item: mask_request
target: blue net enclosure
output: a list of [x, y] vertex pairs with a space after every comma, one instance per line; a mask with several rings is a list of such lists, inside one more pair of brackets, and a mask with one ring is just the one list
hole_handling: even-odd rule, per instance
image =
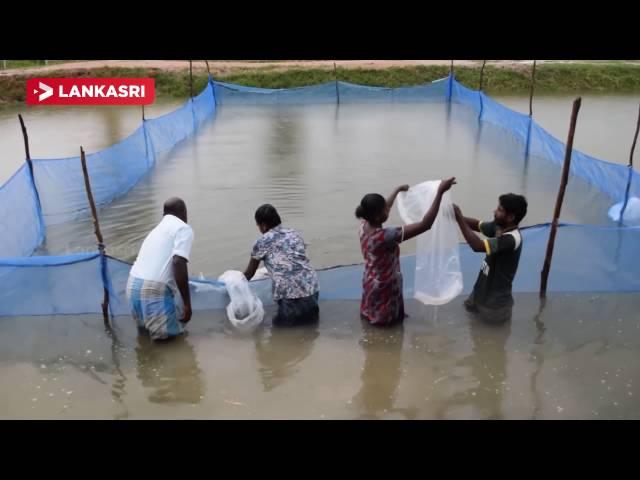
[[[46, 242], [48, 228], [90, 217], [90, 212], [79, 156], [53, 159], [36, 158], [24, 164], [0, 189], [0, 316], [100, 313], [104, 289], [110, 293], [110, 308], [113, 315], [129, 314], [124, 294], [130, 263], [95, 251], [68, 255], [34, 255]], [[209, 80], [203, 91], [175, 110], [157, 118], [145, 119], [140, 127], [123, 140], [105, 149], [85, 156], [96, 207], [104, 207], [131, 191], [157, 164], [157, 158], [193, 135], [208, 121], [214, 118], [219, 107], [226, 104], [251, 105], [338, 104], [374, 103], [457, 104], [470, 108], [482, 124], [490, 124], [506, 135], [525, 152], [533, 170], [540, 159], [562, 168], [566, 145], [546, 131], [530, 116], [516, 112], [478, 91], [466, 88], [451, 76], [424, 85], [396, 88], [369, 87], [338, 81], [300, 88], [278, 89], [254, 88]], [[629, 225], [605, 226], [573, 223], [560, 224], [548, 289], [554, 292], [640, 292], [640, 227]], [[612, 205], [640, 196], [640, 177], [633, 168], [600, 160], [573, 149], [570, 175], [606, 196]], [[538, 292], [541, 272], [551, 225], [543, 223], [523, 229], [525, 245], [513, 292]], [[362, 265], [346, 265], [319, 270], [321, 299], [336, 300], [361, 298]], [[224, 284], [211, 279], [193, 278], [192, 282], [194, 310], [224, 308], [228, 301]], [[478, 270], [478, 257], [468, 249], [461, 249], [461, 262], [466, 290], [470, 289]], [[415, 256], [402, 257], [406, 296], [412, 295]], [[266, 305], [272, 303], [270, 280], [255, 280], [250, 285]]]

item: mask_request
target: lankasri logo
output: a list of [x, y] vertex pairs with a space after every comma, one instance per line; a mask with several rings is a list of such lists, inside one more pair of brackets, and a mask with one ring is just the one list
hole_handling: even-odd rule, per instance
[[[38, 86], [41, 91], [42, 89], [42, 93], [39, 94], [39, 101], [41, 102], [46, 99], [52, 96], [53, 94], [53, 88], [47, 85], [40, 81]], [[34, 94], [38, 94], [39, 90], [38, 89], [34, 89]]]
[[27, 79], [26, 86], [26, 104], [31, 105], [42, 105], [46, 106], [61, 105], [148, 105], [154, 102], [155, 94], [155, 83], [153, 78], [61, 78], [35, 78]]

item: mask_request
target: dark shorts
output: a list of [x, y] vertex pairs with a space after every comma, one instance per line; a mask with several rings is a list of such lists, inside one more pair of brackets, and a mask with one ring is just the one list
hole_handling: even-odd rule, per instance
[[511, 305], [495, 308], [490, 308], [477, 303], [473, 298], [473, 293], [464, 302], [465, 309], [474, 314], [482, 321], [488, 324], [498, 325], [507, 322], [511, 319], [512, 311], [512, 307]]
[[292, 326], [313, 323], [318, 321], [319, 311], [318, 301], [319, 293], [313, 295], [295, 299], [281, 299], [277, 301], [278, 307], [277, 313], [273, 320], [273, 324], [277, 326]]

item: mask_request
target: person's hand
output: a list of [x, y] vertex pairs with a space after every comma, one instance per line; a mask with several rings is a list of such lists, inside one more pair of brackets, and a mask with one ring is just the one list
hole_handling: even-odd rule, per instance
[[457, 204], [453, 204], [453, 207], [456, 220], [457, 219], [462, 218], [462, 214], [460, 209]]
[[192, 309], [190, 305], [185, 305], [184, 310], [184, 318], [180, 320], [183, 324], [187, 324], [190, 320], [192, 316]]
[[453, 185], [457, 183], [455, 177], [451, 177], [451, 178], [444, 180], [442, 180], [438, 188], [439, 193], [443, 194], [444, 193], [449, 190], [452, 186]]
[[404, 192], [408, 191], [410, 187], [408, 187], [410, 186], [405, 184], [405, 185], [398, 186], [397, 189], [398, 192]]

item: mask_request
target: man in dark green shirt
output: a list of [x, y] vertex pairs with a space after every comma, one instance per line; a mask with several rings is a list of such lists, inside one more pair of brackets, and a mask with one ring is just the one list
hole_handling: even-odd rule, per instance
[[[473, 218], [464, 217], [456, 204], [454, 208], [457, 222], [466, 241], [475, 252], [485, 252], [486, 256], [471, 294], [464, 304], [467, 310], [478, 313], [481, 319], [489, 323], [503, 323], [510, 320], [513, 303], [512, 284], [517, 270], [522, 249], [522, 236], [517, 226], [527, 213], [527, 202], [524, 196], [510, 193], [499, 196], [499, 205], [494, 212], [494, 221], [483, 222]], [[482, 239], [473, 232], [479, 232], [488, 238]]]

